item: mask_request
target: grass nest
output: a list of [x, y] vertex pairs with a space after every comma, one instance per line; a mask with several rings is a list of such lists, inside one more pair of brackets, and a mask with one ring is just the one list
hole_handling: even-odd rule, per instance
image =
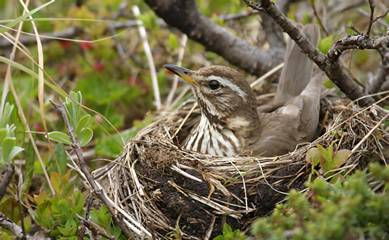
[[[181, 149], [179, 143], [190, 127], [191, 119], [199, 113], [193, 102], [188, 101], [173, 112], [158, 117], [154, 123], [141, 130], [134, 139], [127, 144], [121, 156], [109, 164], [95, 171], [94, 176], [112, 202], [122, 220], [131, 230], [136, 238], [175, 239], [173, 238], [194, 239], [209, 239], [220, 231], [225, 222], [234, 227], [244, 229], [257, 217], [268, 214], [276, 204], [283, 200], [290, 189], [304, 190], [307, 179], [313, 177], [323, 177], [329, 179], [350, 174], [356, 169], [364, 168], [370, 160], [384, 161], [383, 145], [387, 143], [387, 135], [382, 123], [389, 114], [375, 104], [368, 107], [362, 108], [351, 102], [343, 99], [327, 97], [321, 101], [321, 114], [320, 135], [314, 142], [301, 144], [292, 152], [281, 156], [259, 158], [247, 156], [227, 157], [214, 157]], [[333, 168], [324, 172], [320, 164], [313, 166], [307, 159], [307, 150], [319, 146], [333, 146], [333, 152], [347, 149], [348, 155]]]

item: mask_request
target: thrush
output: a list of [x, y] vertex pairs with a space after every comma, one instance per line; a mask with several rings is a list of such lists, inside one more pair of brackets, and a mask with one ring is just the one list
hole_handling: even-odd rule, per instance
[[[301, 142], [311, 141], [315, 136], [319, 120], [320, 96], [322, 75], [312, 77], [313, 65], [309, 59], [292, 40], [288, 41], [284, 61], [284, 67], [280, 76], [275, 97], [268, 105], [257, 106], [255, 95], [249, 84], [241, 73], [232, 68], [224, 66], [209, 66], [201, 68], [195, 71], [167, 63], [164, 67], [190, 84], [201, 113], [190, 133], [183, 142], [183, 147], [186, 149], [216, 156], [231, 156], [245, 154], [256, 156], [271, 156], [280, 155], [292, 150]], [[318, 29], [313, 25], [308, 25], [302, 30], [315, 46], [318, 39]]]

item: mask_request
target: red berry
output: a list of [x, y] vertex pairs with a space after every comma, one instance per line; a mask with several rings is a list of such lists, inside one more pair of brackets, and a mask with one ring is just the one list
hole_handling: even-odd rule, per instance
[[93, 46], [91, 42], [80, 42], [79, 45], [81, 49], [86, 51], [94, 48], [93, 47]]
[[34, 126], [35, 131], [38, 132], [43, 132], [44, 131], [43, 127], [41, 123], [35, 123]]
[[101, 72], [104, 70], [105, 66], [102, 62], [98, 61], [96, 61], [93, 66], [96, 71]]
[[127, 79], [128, 84], [132, 86], [137, 85], [139, 80], [138, 79], [137, 77], [133, 76], [129, 76]]
[[65, 40], [59, 40], [59, 42], [60, 46], [64, 49], [69, 49], [71, 47], [72, 43], [71, 41]]

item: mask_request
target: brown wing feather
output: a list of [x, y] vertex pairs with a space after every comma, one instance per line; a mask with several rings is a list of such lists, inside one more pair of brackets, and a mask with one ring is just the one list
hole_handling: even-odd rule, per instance
[[[284, 65], [279, 81], [275, 99], [276, 102], [284, 102], [295, 96], [299, 95], [307, 85], [311, 79], [313, 64], [306, 54], [302, 53], [300, 47], [293, 41], [289, 39], [287, 46], [286, 52], [284, 60]], [[319, 37], [319, 32], [317, 27], [312, 24], [304, 26], [303, 31], [310, 40], [313, 45], [316, 45]]]

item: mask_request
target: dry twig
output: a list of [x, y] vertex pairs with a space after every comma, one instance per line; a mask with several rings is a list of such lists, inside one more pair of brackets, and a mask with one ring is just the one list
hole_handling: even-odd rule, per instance
[[94, 194], [106, 205], [115, 222], [120, 228], [126, 236], [126, 237], [131, 238], [132, 236], [131, 231], [130, 233], [123, 221], [121, 221], [117, 214], [112, 205], [112, 201], [108, 199], [103, 190], [96, 182], [94, 178], [91, 174], [88, 166], [86, 162], [83, 157], [81, 149], [80, 144], [74, 133], [74, 130], [69, 121], [65, 108], [64, 104], [57, 104], [53, 102], [52, 103], [54, 106], [61, 115], [63, 119], [67, 129], [72, 142], [72, 148], [75, 153], [77, 157], [77, 164], [83, 174], [89, 185], [92, 189]]
[[161, 0], [146, 0], [146, 2], [155, 12], [158, 16], [165, 20], [167, 24], [178, 29], [185, 34], [191, 39], [200, 43], [208, 50], [216, 53], [232, 64], [241, 68], [246, 71], [255, 75], [260, 76], [277, 64], [281, 62], [283, 53], [282, 49], [272, 49], [268, 51], [263, 51], [240, 38], [231, 34], [230, 32], [216, 24], [208, 18], [201, 14], [198, 9], [194, 0], [181, 1], [171, 0], [159, 1]]
[[2, 180], [0, 184], [0, 200], [1, 200], [5, 193], [10, 182], [12, 178], [14, 173], [14, 169], [13, 165], [9, 165], [5, 167], [3, 171], [3, 175]]
[[[321, 70], [325, 72], [330, 79], [351, 99], [355, 100], [364, 96], [364, 91], [354, 80], [353, 76], [345, 69], [337, 59], [333, 59], [321, 53], [316, 47], [312, 45], [307, 37], [285, 16], [271, 0], [258, 0], [254, 1], [248, 0], [244, 0], [249, 7], [258, 10], [263, 10], [269, 14], [281, 27], [296, 43], [301, 49]], [[375, 101], [371, 98], [364, 98], [358, 103], [366, 106], [371, 104]]]

